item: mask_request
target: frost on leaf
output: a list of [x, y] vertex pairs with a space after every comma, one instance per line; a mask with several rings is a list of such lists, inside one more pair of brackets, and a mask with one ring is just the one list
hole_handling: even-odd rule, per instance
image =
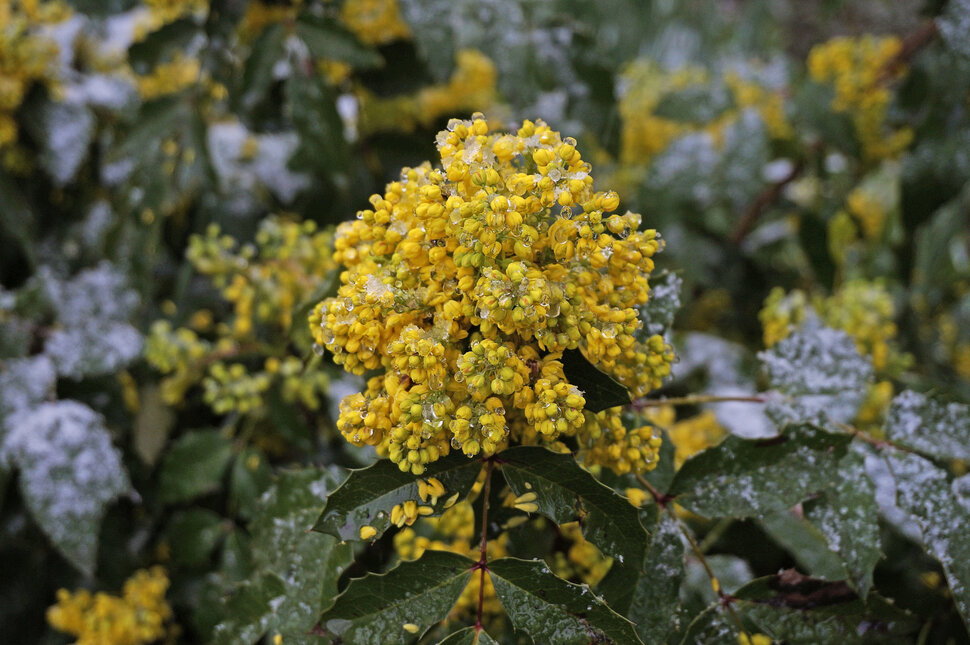
[[895, 397], [892, 402], [885, 425], [885, 433], [888, 438], [935, 457], [958, 459], [970, 459], [970, 407], [955, 403], [947, 404], [931, 399], [923, 394], [907, 390]]
[[94, 268], [85, 270], [69, 281], [50, 279], [47, 286], [48, 297], [62, 327], [53, 332], [45, 345], [45, 351], [54, 361], [58, 374], [76, 379], [113, 373], [137, 357], [142, 350], [142, 337], [136, 329], [126, 322], [140, 302], [136, 293], [128, 288], [126, 278], [109, 263], [104, 262]]
[[955, 602], [965, 622], [970, 622], [970, 537], [966, 530], [970, 523], [970, 513], [965, 495], [966, 483], [962, 478], [952, 482], [947, 473], [928, 460], [911, 453], [893, 452], [884, 459], [896, 482], [897, 502], [902, 509], [914, 516], [921, 530], [923, 543], [928, 552], [938, 559], [943, 566]]
[[854, 417], [866, 395], [866, 384], [872, 380], [873, 372], [871, 362], [859, 353], [852, 338], [843, 331], [824, 327], [816, 321], [807, 321], [802, 328], [770, 349], [759, 353], [773, 391], [769, 393], [766, 413], [780, 427], [793, 423], [806, 422], [832, 429], [840, 423], [847, 423]]
[[683, 280], [676, 273], [666, 273], [658, 277], [651, 279], [649, 300], [638, 309], [639, 318], [643, 324], [641, 328], [637, 333], [638, 338], [642, 340], [658, 334], [662, 335], [672, 326], [676, 313], [681, 305], [681, 291]]
[[42, 355], [34, 357], [10, 360], [5, 362], [6, 369], [0, 373], [0, 424], [7, 427], [10, 423], [3, 423], [4, 419], [8, 419], [15, 413], [32, 407], [44, 401], [53, 390], [56, 380], [56, 375], [53, 364], [48, 357]]
[[937, 19], [936, 24], [945, 43], [950, 49], [964, 56], [970, 57], [970, 0], [951, 0], [946, 6], [941, 16]]
[[99, 527], [107, 505], [117, 497], [129, 491], [130, 484], [118, 451], [114, 446], [101, 416], [81, 403], [66, 400], [41, 404], [37, 407], [24, 409], [7, 418], [8, 432], [2, 447], [3, 458], [20, 469], [20, 487], [26, 504], [35, 519], [54, 544], [71, 563], [86, 574], [91, 574], [95, 568]]

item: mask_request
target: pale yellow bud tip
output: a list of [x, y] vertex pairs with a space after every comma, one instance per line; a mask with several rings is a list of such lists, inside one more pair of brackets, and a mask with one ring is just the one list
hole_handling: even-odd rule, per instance
[[374, 537], [377, 533], [377, 531], [374, 527], [365, 525], [360, 528], [360, 537], [363, 541]]

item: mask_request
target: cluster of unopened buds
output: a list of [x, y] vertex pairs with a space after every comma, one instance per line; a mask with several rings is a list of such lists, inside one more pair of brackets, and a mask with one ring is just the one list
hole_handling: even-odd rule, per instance
[[407, 168], [352, 221], [342, 224], [336, 232], [334, 259], [345, 267], [337, 295], [318, 304], [309, 318], [315, 342], [332, 353], [334, 361], [353, 374], [382, 370], [368, 381], [365, 391], [342, 400], [337, 427], [353, 444], [375, 446], [378, 452], [414, 475], [455, 448], [470, 456], [492, 454], [513, 443], [561, 446], [568, 439], [587, 463], [604, 465], [621, 472], [648, 470], [655, 465], [659, 436], [625, 431], [618, 407], [594, 414], [586, 409], [585, 393], [567, 378], [563, 365], [564, 352], [577, 352], [640, 397], [656, 387], [669, 372], [674, 353], [661, 336], [642, 337], [637, 309], [649, 298], [648, 278], [662, 243], [656, 230], [640, 230], [640, 215], [620, 212], [617, 193], [594, 191], [590, 165], [583, 161], [574, 140], [562, 137], [543, 122], [525, 121], [515, 133], [491, 132], [483, 116], [477, 114], [467, 121], [454, 119], [436, 138], [442, 166]]

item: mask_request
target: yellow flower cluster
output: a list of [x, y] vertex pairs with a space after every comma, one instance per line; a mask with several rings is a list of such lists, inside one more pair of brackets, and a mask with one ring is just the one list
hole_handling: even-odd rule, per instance
[[172, 617], [172, 612], [164, 597], [170, 582], [161, 566], [148, 570], [139, 570], [125, 582], [121, 596], [117, 596], [101, 592], [92, 595], [89, 591], [83, 589], [72, 593], [65, 589], [58, 590], [57, 603], [47, 610], [47, 622], [57, 630], [77, 636], [77, 645], [140, 645], [154, 642], [165, 635], [167, 622]]
[[838, 37], [816, 46], [810, 51], [807, 61], [808, 72], [815, 82], [832, 85], [834, 96], [830, 107], [837, 112], [848, 114], [851, 119], [864, 156], [871, 160], [896, 157], [912, 141], [913, 133], [908, 127], [893, 130], [886, 124], [888, 108], [892, 98], [888, 84], [905, 74], [905, 69], [889, 69], [890, 64], [900, 51], [901, 41], [895, 37], [877, 37], [867, 35], [859, 37]]
[[[168, 376], [161, 383], [162, 400], [173, 405], [181, 401], [189, 388], [201, 382], [204, 389], [204, 399], [217, 413], [254, 411], [263, 404], [265, 393], [277, 386], [284, 400], [299, 403], [310, 409], [318, 409], [329, 380], [322, 371], [308, 368], [292, 354], [294, 311], [322, 289], [337, 266], [332, 258], [332, 231], [318, 230], [314, 221], [297, 222], [271, 216], [262, 221], [253, 245], [240, 245], [213, 225], [204, 236], [191, 237], [187, 257], [197, 271], [211, 280], [232, 307], [230, 321], [214, 323], [212, 313], [206, 310], [197, 311], [190, 317], [189, 326], [175, 329], [168, 320], [154, 322], [146, 343], [146, 358], [157, 369]], [[250, 372], [242, 362], [229, 361], [255, 358], [262, 360], [262, 371]], [[308, 347], [297, 346], [297, 351], [309, 351]], [[199, 334], [215, 338], [209, 341]]]
[[184, 89], [195, 85], [200, 81], [201, 67], [198, 59], [190, 58], [177, 54], [171, 61], [160, 63], [149, 74], [137, 76], [137, 86], [140, 96], [147, 101], [178, 92]]
[[376, 45], [382, 45], [398, 40], [405, 40], [411, 37], [410, 29], [407, 23], [403, 21], [397, 0], [346, 0], [342, 6], [340, 14], [342, 22], [365, 44]]
[[356, 90], [361, 105], [360, 128], [362, 132], [368, 133], [389, 131], [410, 132], [419, 127], [428, 127], [444, 116], [465, 111], [493, 109], [497, 102], [497, 70], [489, 58], [477, 50], [459, 50], [456, 54], [456, 67], [447, 83], [432, 86], [419, 90], [416, 94], [382, 98], [371, 94], [362, 89]]
[[[583, 460], [642, 472], [655, 464], [657, 443], [652, 435], [625, 432], [610, 419], [619, 413], [584, 414], [585, 397], [565, 376], [560, 358], [563, 351], [580, 350], [592, 362], [618, 379], [639, 396], [658, 386], [671, 367], [672, 351], [659, 336], [638, 341], [637, 307], [647, 301], [654, 254], [662, 248], [655, 230], [640, 231], [640, 215], [615, 213], [620, 201], [615, 193], [594, 192], [590, 171], [571, 139], [564, 139], [542, 122], [526, 121], [516, 133], [490, 132], [482, 115], [465, 122], [455, 119], [436, 138], [443, 168], [409, 168], [352, 221], [338, 227], [334, 258], [346, 267], [337, 295], [318, 304], [309, 319], [315, 341], [333, 353], [335, 362], [353, 374], [384, 370], [369, 380], [365, 391], [343, 400], [338, 427], [349, 442], [377, 446], [378, 453], [416, 474], [454, 447], [469, 455], [493, 453], [508, 443], [554, 443], [562, 436], [576, 436]], [[606, 448], [614, 441], [625, 447], [615, 455]]]
[[872, 240], [880, 237], [885, 225], [889, 208], [884, 193], [877, 193], [873, 191], [857, 188], [850, 193], [847, 198], [847, 207], [848, 211], [858, 224], [865, 238]]
[[623, 124], [621, 132], [621, 162], [642, 166], [662, 151], [674, 140], [691, 132], [705, 132], [711, 136], [716, 145], [720, 145], [725, 127], [736, 120], [743, 110], [749, 108], [756, 110], [761, 116], [771, 137], [778, 139], [786, 139], [792, 137], [792, 128], [785, 114], [784, 95], [779, 91], [767, 88], [736, 71], [725, 72], [722, 80], [733, 100], [733, 106], [706, 123], [696, 123], [657, 115], [656, 111], [664, 99], [686, 89], [705, 86], [712, 83], [711, 75], [704, 68], [690, 65], [673, 70], [666, 70], [653, 60], [638, 60], [628, 66], [623, 73], [619, 109]]
[[876, 370], [883, 371], [898, 357], [892, 343], [898, 332], [894, 319], [895, 309], [892, 297], [882, 282], [858, 279], [845, 282], [831, 297], [810, 299], [803, 291], [795, 290], [787, 294], [779, 287], [773, 289], [758, 316], [763, 326], [765, 347], [770, 347], [786, 337], [801, 325], [810, 313], [817, 315], [827, 326], [845, 331], [856, 341], [860, 353], [870, 357]]
[[18, 127], [14, 117], [15, 112], [32, 86], [38, 83], [45, 85], [50, 89], [56, 89], [58, 81], [56, 68], [58, 49], [57, 44], [42, 34], [39, 28], [47, 24], [59, 22], [70, 15], [70, 10], [60, 2], [18, 2], [10, 0], [0, 0], [0, 150], [16, 143], [18, 136]]
[[[465, 500], [456, 504], [436, 518], [426, 517], [414, 528], [407, 528], [394, 535], [394, 547], [401, 560], [414, 560], [420, 558], [426, 550], [442, 550], [461, 554], [477, 560], [480, 556], [480, 546], [478, 542], [472, 543], [475, 531], [474, 513], [471, 501]], [[448, 620], [458, 620], [476, 612], [481, 581], [476, 572], [471, 578], [449, 616]], [[483, 614], [488, 617], [499, 616], [504, 612], [496, 596], [490, 579], [485, 576]], [[508, 556], [508, 533], [502, 533], [498, 538], [487, 540], [486, 555], [488, 560]]]

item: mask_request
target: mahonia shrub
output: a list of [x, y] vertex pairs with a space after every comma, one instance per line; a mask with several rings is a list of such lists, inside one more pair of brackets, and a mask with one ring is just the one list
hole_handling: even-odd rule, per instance
[[660, 385], [674, 356], [661, 335], [639, 338], [638, 308], [649, 300], [648, 278], [662, 244], [656, 230], [640, 230], [640, 215], [616, 212], [620, 202], [615, 192], [594, 191], [590, 165], [583, 161], [573, 139], [564, 138], [541, 121], [525, 121], [515, 133], [491, 132], [481, 114], [466, 122], [454, 118], [436, 138], [442, 166], [409, 168], [351, 222], [337, 227], [334, 259], [346, 266], [337, 295], [318, 304], [309, 320], [314, 339], [333, 354], [334, 361], [353, 374], [384, 370], [368, 379], [366, 391], [342, 399], [337, 427], [354, 445], [372, 445], [403, 470], [419, 474], [454, 448], [468, 456], [491, 455], [511, 445], [561, 445], [567, 440], [574, 441], [582, 461], [622, 472], [644, 472], [655, 466], [660, 437], [649, 427], [626, 431], [617, 408], [589, 409], [583, 392], [565, 373], [564, 353], [577, 353], [640, 397]]

